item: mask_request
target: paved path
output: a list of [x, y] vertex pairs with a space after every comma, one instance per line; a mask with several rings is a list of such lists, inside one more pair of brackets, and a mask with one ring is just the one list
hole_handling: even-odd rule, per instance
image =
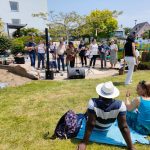
[[[88, 79], [92, 79], [105, 77], [117, 75], [118, 74], [118, 70], [116, 69], [108, 69], [110, 68], [110, 64], [111, 63], [107, 62], [107, 68], [103, 69], [100, 69], [100, 61], [97, 61], [96, 66], [95, 64], [95, 68], [90, 68], [90, 69], [87, 67], [83, 67], [83, 68], [85, 71], [85, 76], [86, 74], [85, 78]], [[58, 73], [54, 73], [54, 80], [63, 80], [67, 79], [67, 71], [61, 71]], [[39, 71], [40, 77], [41, 79], [45, 79], [45, 70], [41, 70]], [[79, 62], [77, 65], [77, 68], [81, 68], [81, 64]], [[116, 66], [118, 69], [118, 64]]]

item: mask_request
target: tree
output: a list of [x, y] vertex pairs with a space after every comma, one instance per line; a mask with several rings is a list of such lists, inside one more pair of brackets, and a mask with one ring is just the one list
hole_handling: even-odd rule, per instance
[[145, 32], [144, 32], [142, 36], [144, 40], [145, 39], [150, 39], [150, 30], [149, 30]]
[[13, 32], [12, 36], [15, 37], [19, 37], [24, 36], [33, 35], [38, 36], [40, 32], [38, 29], [34, 28], [23, 28], [19, 30], [17, 30], [14, 32]]
[[86, 25], [89, 26], [90, 31], [88, 31], [93, 33], [92, 36], [107, 37], [108, 37], [112, 36], [114, 32], [118, 27], [118, 22], [116, 18], [116, 17], [122, 13], [122, 12], [113, 11], [107, 10], [96, 10], [92, 11], [87, 17], [86, 15]]
[[126, 27], [124, 28], [125, 32], [125, 35], [128, 35], [131, 31], [132, 29], [128, 27]]
[[[51, 36], [59, 36], [64, 37], [68, 40], [67, 41], [69, 40], [69, 36], [71, 35], [71, 32], [80, 26], [84, 24], [85, 24], [85, 17], [81, 16], [77, 13], [73, 11], [68, 13], [63, 13], [61, 12], [57, 14], [52, 11], [50, 11], [49, 14], [45, 13], [41, 13], [43, 12], [37, 14], [33, 14], [34, 17], [39, 17], [43, 19], [48, 21], [49, 30], [51, 34]], [[46, 18], [50, 17], [49, 18], [49, 19]]]
[[11, 48], [11, 44], [12, 44], [10, 39], [8, 37], [1, 35], [0, 36], [0, 52], [3, 52]]
[[4, 34], [3, 33], [3, 23], [1, 19], [0, 20], [0, 35]]

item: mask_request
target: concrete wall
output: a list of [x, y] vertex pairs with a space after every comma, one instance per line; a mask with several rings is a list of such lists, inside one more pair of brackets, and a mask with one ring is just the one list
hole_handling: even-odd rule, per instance
[[[39, 18], [36, 18], [32, 17], [32, 14], [35, 13], [44, 12], [48, 12], [48, 5], [47, 0], [0, 0], [0, 17], [4, 23], [12, 23], [12, 19], [19, 19], [21, 20], [21, 24], [27, 24], [27, 27], [33, 27], [42, 30], [46, 27], [46, 22]], [[19, 10], [20, 11], [16, 12], [11, 11], [10, 5], [10, 1], [14, 1], [19, 2]]]

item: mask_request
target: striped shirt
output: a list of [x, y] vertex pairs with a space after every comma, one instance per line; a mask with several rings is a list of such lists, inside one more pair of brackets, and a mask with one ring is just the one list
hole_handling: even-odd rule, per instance
[[112, 124], [113, 123], [114, 123], [118, 116], [122, 115], [126, 115], [126, 107], [124, 103], [124, 102], [117, 100], [112, 100], [107, 102], [107, 103], [104, 101], [97, 98], [93, 98], [89, 101], [88, 108], [88, 112], [90, 113], [94, 113], [92, 114], [96, 115], [96, 123], [95, 128], [102, 130], [107, 130]]

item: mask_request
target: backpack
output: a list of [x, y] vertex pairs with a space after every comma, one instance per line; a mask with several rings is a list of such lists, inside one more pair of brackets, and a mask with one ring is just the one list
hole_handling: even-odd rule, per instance
[[[56, 127], [54, 133], [55, 134], [57, 138], [64, 139], [69, 139], [77, 136], [78, 133], [82, 122], [81, 119], [82, 121], [81, 117], [82, 119], [81, 115], [82, 116], [80, 113], [78, 117], [77, 113], [76, 115], [74, 111], [70, 110], [68, 111], [62, 116], [58, 122]], [[80, 121], [78, 121], [79, 119], [80, 117]]]

